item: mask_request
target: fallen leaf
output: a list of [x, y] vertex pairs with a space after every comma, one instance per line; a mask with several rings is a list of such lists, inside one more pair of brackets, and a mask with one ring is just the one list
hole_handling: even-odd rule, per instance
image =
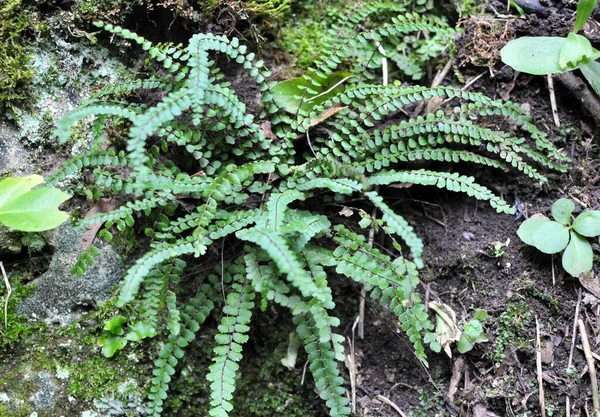
[[597, 298], [600, 299], [600, 283], [598, 279], [594, 276], [593, 272], [585, 273], [580, 275], [579, 280], [582, 286]]
[[267, 121], [265, 121], [259, 126], [263, 129], [265, 137], [265, 138], [272, 139], [277, 139], [277, 137], [272, 131], [272, 126], [271, 122]]
[[[112, 199], [100, 198], [96, 203], [86, 214], [85, 217], [89, 217], [98, 213], [106, 213], [112, 211], [117, 205], [116, 200]], [[85, 227], [86, 231], [83, 235], [81, 239], [80, 245], [82, 250], [89, 248], [92, 244], [99, 230], [103, 226], [104, 222]]]

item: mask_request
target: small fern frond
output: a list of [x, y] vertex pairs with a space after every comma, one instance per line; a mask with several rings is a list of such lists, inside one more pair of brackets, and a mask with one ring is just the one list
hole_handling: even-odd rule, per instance
[[336, 417], [350, 415], [351, 410], [348, 406], [349, 402], [345, 395], [345, 390], [343, 386], [343, 379], [339, 374], [338, 362], [344, 360], [342, 343], [344, 337], [330, 333], [330, 337], [327, 341], [322, 341], [318, 325], [310, 314], [306, 315], [302, 314], [295, 317], [294, 322], [297, 326], [297, 334], [303, 342], [310, 364], [309, 368], [312, 372], [316, 388], [321, 398], [326, 401], [331, 417]]
[[144, 282], [144, 291], [140, 304], [141, 320], [156, 329], [158, 325], [158, 317], [161, 310], [167, 302], [167, 290], [170, 284], [178, 284], [186, 264], [184, 261], [179, 259], [175, 259], [170, 262], [156, 267], [149, 273]]
[[244, 257], [245, 261], [247, 277], [254, 287], [255, 291], [262, 295], [261, 308], [264, 312], [267, 306], [267, 301], [274, 301], [280, 305], [291, 310], [293, 315], [301, 314], [308, 312], [311, 307], [296, 294], [290, 294], [290, 290], [287, 284], [277, 278], [278, 273], [277, 268], [273, 263], [263, 264], [259, 264], [258, 258], [255, 249], [246, 248], [246, 254]]
[[[192, 236], [191, 237], [186, 239], [181, 239], [173, 243], [162, 244], [146, 253], [140, 258], [136, 262], [128, 271], [125, 277], [118, 297], [117, 306], [121, 307], [134, 299], [139, 289], [140, 284], [149, 273], [154, 266], [169, 259], [187, 254], [191, 254], [197, 251], [197, 244]], [[206, 251], [206, 247], [204, 247], [204, 252]]]
[[167, 321], [167, 328], [171, 334], [176, 336], [179, 335], [181, 328], [181, 319], [180, 312], [177, 307], [177, 301], [176, 294], [168, 289], [165, 298], [167, 308], [169, 313]]
[[213, 417], [227, 417], [233, 408], [232, 401], [236, 383], [237, 372], [239, 368], [238, 362], [242, 359], [242, 346], [248, 339], [247, 335], [254, 305], [254, 291], [242, 275], [241, 282], [232, 283], [231, 292], [227, 295], [222, 318], [215, 339], [217, 345], [213, 350], [215, 355], [206, 378], [211, 384], [211, 398], [209, 415]]
[[208, 316], [214, 307], [214, 305], [211, 299], [214, 288], [207, 284], [203, 284], [196, 296], [188, 301], [187, 305], [181, 310], [181, 329], [179, 335], [170, 334], [168, 341], [162, 349], [154, 363], [155, 368], [153, 372], [154, 377], [151, 381], [151, 386], [149, 396], [149, 414], [153, 417], [160, 417], [163, 409], [163, 405], [164, 401], [167, 397], [168, 386], [172, 376], [175, 372], [175, 368], [178, 362], [184, 355], [183, 349], [193, 341], [197, 332]]
[[305, 191], [321, 188], [325, 188], [335, 193], [346, 195], [350, 195], [354, 193], [363, 191], [363, 186], [358, 181], [347, 178], [316, 178], [303, 182], [299, 181], [295, 188], [298, 190]]
[[53, 136], [57, 137], [61, 143], [66, 143], [70, 136], [70, 129], [76, 122], [87, 117], [105, 115], [117, 116], [130, 121], [134, 120], [137, 114], [129, 109], [129, 108], [117, 105], [100, 105], [83, 107], [79, 107], [69, 112], [57, 122]]
[[285, 213], [288, 209], [288, 205], [294, 201], [299, 200], [303, 201], [306, 197], [306, 195], [300, 191], [292, 189], [281, 193], [272, 193], [266, 204], [267, 209], [264, 217], [264, 221], [257, 223], [261, 226], [276, 231], [283, 225], [284, 221]]
[[488, 201], [493, 208], [499, 213], [514, 214], [514, 208], [510, 207], [505, 201], [493, 194], [490, 190], [483, 186], [476, 183], [473, 177], [464, 176], [457, 173], [438, 172], [421, 169], [412, 171], [387, 171], [374, 175], [369, 178], [369, 182], [373, 185], [388, 185], [392, 183], [410, 183], [420, 185], [434, 185], [441, 188], [456, 192], [462, 192], [479, 200]]
[[403, 217], [397, 214], [388, 206], [384, 202], [382, 197], [375, 192], [372, 191], [365, 194], [371, 201], [383, 214], [382, 218], [383, 222], [387, 224], [388, 231], [396, 234], [406, 242], [412, 253], [414, 262], [418, 268], [423, 268], [422, 254], [424, 246], [422, 241], [414, 231], [414, 230]]
[[[292, 250], [297, 253], [301, 251], [310, 240], [321, 233], [328, 231], [332, 225], [327, 217], [323, 215], [314, 214], [308, 211], [295, 210], [286, 212], [286, 218], [284, 223], [280, 230], [281, 234], [294, 236]], [[307, 264], [312, 264], [312, 259]]]
[[333, 256], [336, 261], [336, 272], [346, 276], [364, 285], [366, 290], [383, 305], [389, 305], [391, 309], [398, 318], [403, 329], [413, 344], [417, 358], [426, 364], [426, 355], [422, 342], [422, 332], [434, 328], [423, 308], [423, 303], [415, 291], [419, 281], [415, 264], [400, 256], [394, 261], [376, 249], [371, 247], [365, 242], [365, 238], [350, 231], [340, 224], [334, 227], [337, 233], [333, 239], [340, 245], [333, 251]]
[[257, 244], [260, 247], [268, 254], [277, 266], [280, 272], [286, 275], [291, 284], [295, 286], [302, 294], [305, 297], [310, 298], [314, 297], [324, 302], [328, 300], [328, 295], [319, 289], [312, 280], [310, 276], [299, 261], [296, 254], [291, 251], [285, 239], [278, 233], [272, 230], [257, 226], [252, 228], [238, 231], [236, 235], [239, 239]]

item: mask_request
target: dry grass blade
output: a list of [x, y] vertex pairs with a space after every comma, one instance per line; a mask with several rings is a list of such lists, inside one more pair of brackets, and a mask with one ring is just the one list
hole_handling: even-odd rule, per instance
[[6, 273], [2, 262], [0, 262], [0, 270], [1, 270], [5, 285], [7, 289], [7, 294], [5, 300], [4, 311], [5, 327], [7, 327], [8, 304], [12, 291], [12, 289]]

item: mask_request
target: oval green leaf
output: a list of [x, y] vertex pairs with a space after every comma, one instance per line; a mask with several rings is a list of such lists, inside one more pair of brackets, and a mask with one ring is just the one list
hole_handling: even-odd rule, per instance
[[566, 226], [554, 221], [549, 221], [540, 226], [533, 236], [534, 246], [542, 252], [548, 254], [558, 253], [566, 248], [569, 242], [569, 230]]
[[517, 234], [522, 241], [528, 245], [535, 246], [533, 236], [536, 231], [545, 223], [551, 220], [545, 216], [540, 214], [536, 214], [522, 223], [517, 232]]
[[592, 61], [584, 65], [580, 66], [580, 69], [587, 80], [595, 91], [597, 95], [600, 95], [600, 63], [596, 61]]
[[578, 215], [573, 224], [573, 229], [578, 233], [583, 236], [590, 237], [595, 237], [600, 235], [600, 211], [594, 210], [587, 210]]
[[312, 80], [320, 85], [318, 87], [313, 84], [309, 87], [310, 81], [302, 77], [297, 78], [281, 82], [275, 85], [271, 90], [272, 95], [276, 104], [287, 112], [292, 113], [298, 112], [300, 106], [300, 114], [307, 114], [316, 106], [321, 104], [339, 93], [344, 91], [344, 81], [351, 75], [346, 72], [336, 72], [323, 77], [316, 77]]
[[559, 65], [562, 70], [567, 71], [575, 69], [584, 64], [586, 64], [599, 58], [600, 56], [600, 51], [593, 48], [589, 40], [583, 36], [573, 33], [569, 33], [561, 49], [559, 60]]
[[552, 207], [552, 216], [554, 220], [561, 224], [566, 225], [570, 224], [571, 217], [570, 217], [572, 213], [575, 208], [574, 202], [568, 199], [562, 198], [554, 203]]
[[501, 51], [501, 58], [503, 62], [518, 71], [535, 75], [544, 75], [564, 72], [559, 63], [559, 59], [561, 50], [566, 38], [554, 37], [523, 37], [510, 41]]
[[596, 5], [597, 0], [579, 0], [577, 4], [576, 18], [576, 22], [573, 31], [575, 33], [581, 30], [593, 11]]
[[571, 237], [570, 241], [564, 252], [562, 259], [562, 265], [566, 272], [575, 277], [577, 277], [583, 273], [591, 271], [593, 260], [593, 252], [590, 244], [586, 239], [572, 230], [570, 233]]
[[57, 227], [69, 218], [68, 213], [58, 210], [58, 206], [68, 199], [69, 195], [59, 190], [52, 188], [40, 188], [32, 190], [34, 186], [43, 183], [43, 179], [39, 174], [21, 178], [9, 178], [0, 182], [0, 222], [6, 226], [20, 231], [33, 232], [45, 231]]

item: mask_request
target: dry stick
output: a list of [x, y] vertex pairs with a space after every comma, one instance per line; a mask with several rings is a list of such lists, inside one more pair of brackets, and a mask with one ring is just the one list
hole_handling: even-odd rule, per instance
[[448, 60], [448, 61], [442, 70], [439, 71], [434, 78], [431, 85], [431, 88], [435, 88], [441, 85], [442, 82], [448, 73], [452, 66], [453, 59], [452, 58]]
[[[364, 339], [364, 321], [365, 313], [366, 291], [363, 286], [361, 290], [359, 305], [359, 316], [358, 335], [361, 340]], [[386, 53], [380, 42], [374, 38], [373, 34], [371, 34], [372, 38], [375, 43], [377, 48], [382, 55], [381, 61], [382, 65], [382, 76], [383, 78], [382, 83], [384, 87], [388, 85], [388, 69]], [[373, 248], [373, 244], [375, 229], [374, 231], [375, 225], [373, 222], [373, 224], [369, 233], [369, 238], [368, 242], [370, 247]], [[376, 213], [376, 209], [374, 209], [372, 216], [374, 222]]]
[[[364, 324], [366, 296], [366, 291], [363, 285], [361, 290], [359, 308], [359, 314], [358, 335], [361, 340], [364, 339]], [[373, 223], [369, 231], [368, 242], [370, 248], [372, 248], [374, 241], [376, 216], [377, 212], [376, 208], [374, 208], [372, 214], [372, 221]]]
[[407, 417], [405, 413], [393, 402], [386, 397], [382, 395], [377, 395], [376, 398], [381, 401], [385, 403], [394, 409], [399, 415], [403, 417]]
[[352, 398], [351, 405], [353, 414], [356, 414], [356, 372], [355, 349], [355, 331], [360, 319], [360, 316], [356, 318], [356, 319], [352, 327], [352, 338], [350, 342], [350, 354], [346, 356], [348, 361], [349, 367], [348, 365], [350, 375], [351, 393]]
[[600, 404], [598, 392], [598, 383], [596, 375], [595, 365], [590, 346], [587, 334], [583, 320], [579, 319], [577, 320], [578, 325], [582, 344], [588, 367], [588, 370], [591, 382], [592, 394], [592, 399], [594, 410], [594, 417], [600, 417]]
[[5, 300], [4, 311], [5, 327], [7, 327], [7, 321], [8, 305], [9, 301], [12, 291], [11, 286], [6, 273], [2, 262], [0, 262], [0, 269], [2, 273], [5, 285], [7, 289], [7, 294]]
[[538, 318], [536, 315], [535, 319], [536, 323], [536, 359], [537, 377], [539, 392], [539, 400], [541, 411], [542, 417], [546, 417], [545, 402], [544, 396], [542, 363], [541, 358], [541, 349], [540, 332]]
[[574, 96], [578, 98], [584, 108], [594, 120], [597, 130], [600, 125], [600, 100], [586, 84], [583, 80], [571, 72], [565, 72], [567, 73], [558, 74], [556, 77], [562, 84], [572, 92]]
[[551, 263], [552, 279], [553, 287], [557, 286], [556, 285], [555, 275], [554, 262], [554, 254], [551, 254]]
[[547, 76], [548, 86], [550, 96], [550, 100], [552, 112], [554, 120], [554, 122], [557, 128], [560, 128], [560, 123], [556, 102], [556, 100], [554, 87], [552, 74], [548, 74]]
[[[576, 338], [577, 334], [577, 322], [579, 315], [579, 311], [581, 303], [582, 297], [582, 289], [580, 286], [578, 294], [578, 300], [576, 306], [573, 324], [572, 336], [572, 340], [568, 362], [568, 369], [572, 367], [573, 356], [575, 345]], [[568, 394], [566, 397], [566, 417], [570, 417], [570, 397]]]
[[[474, 77], [465, 84], [461, 89], [461, 91], [465, 91], [466, 90], [473, 84], [483, 77], [483, 76], [487, 74], [487, 72], [485, 71]], [[448, 98], [441, 104], [445, 104], [453, 99], [453, 97], [452, 98]]]

